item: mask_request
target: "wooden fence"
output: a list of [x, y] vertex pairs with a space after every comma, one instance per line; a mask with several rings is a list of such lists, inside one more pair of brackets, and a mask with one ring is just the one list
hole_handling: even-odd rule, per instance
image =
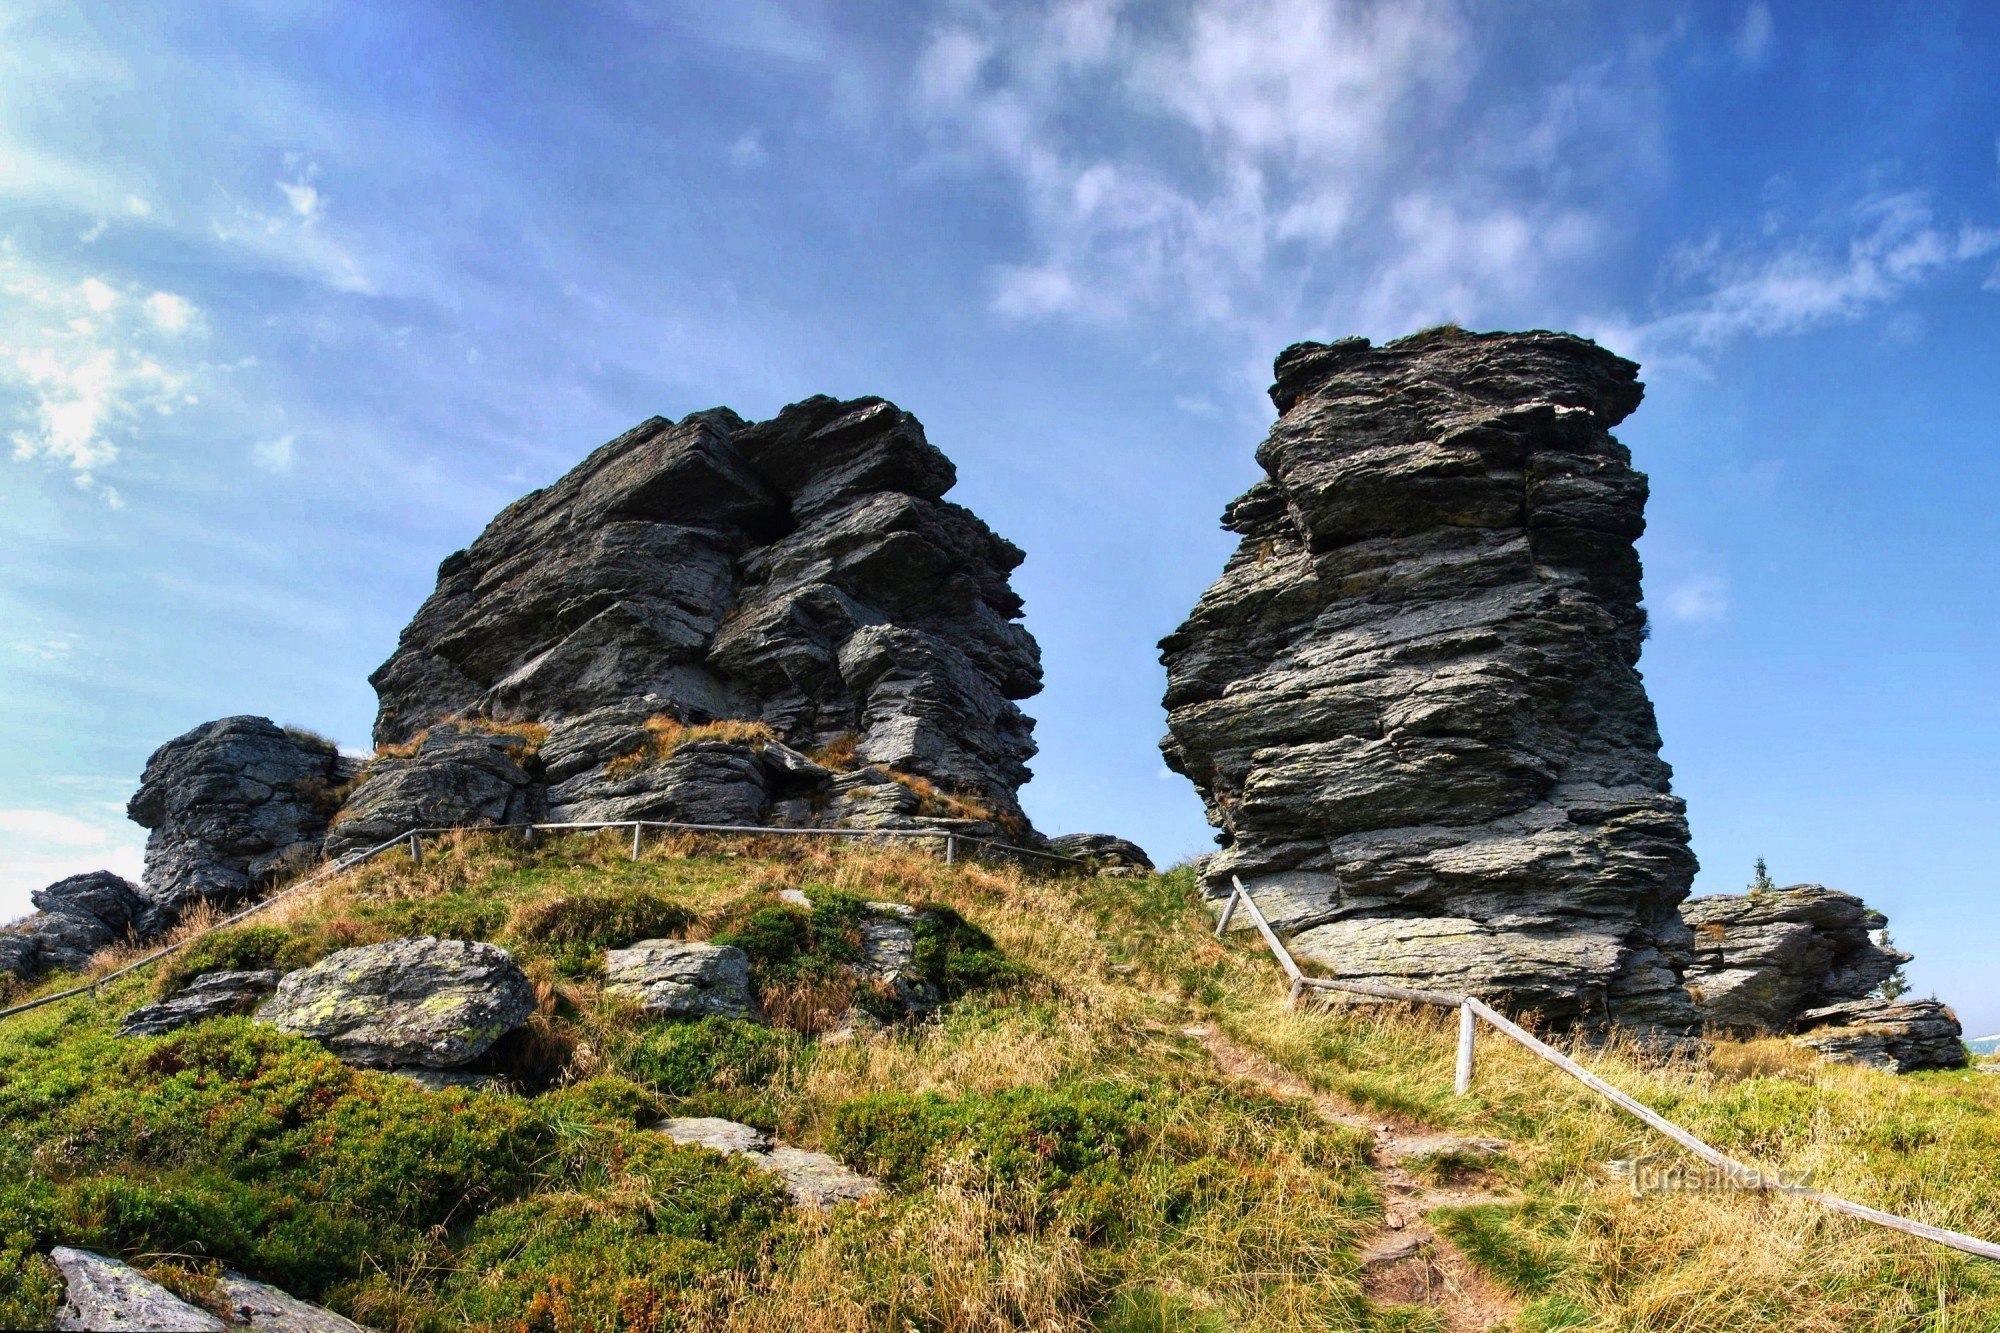
[[1233, 891], [1226, 903], [1215, 931], [1220, 938], [1240, 906], [1290, 979], [1289, 1007], [1309, 991], [1334, 992], [1457, 1009], [1460, 1019], [1455, 1074], [1455, 1094], [1467, 1095], [1473, 1081], [1476, 1023], [1481, 1021], [1724, 1173], [1725, 1177], [1744, 1188], [1801, 1197], [1829, 1210], [1991, 1260], [2000, 1260], [2000, 1245], [1965, 1234], [1895, 1215], [1804, 1186], [1783, 1183], [1774, 1172], [1757, 1170], [1730, 1157], [1603, 1080], [1472, 995], [1305, 976], [1238, 877], [1232, 876]]

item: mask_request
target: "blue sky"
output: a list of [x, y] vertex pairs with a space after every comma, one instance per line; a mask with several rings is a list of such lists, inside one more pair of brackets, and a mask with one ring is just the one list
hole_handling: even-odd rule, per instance
[[1761, 854], [1778, 878], [1847, 887], [1890, 913], [1919, 989], [1953, 1001], [1972, 1030], [2000, 1031], [1996, 658], [2000, 385], [2000, 20], [1992, 7], [1501, 3], [1185, 0], [1176, 3], [690, 4], [0, 4], [0, 706], [0, 916], [57, 874], [104, 865], [137, 873], [139, 837], [121, 811], [150, 750], [200, 720], [254, 711], [364, 746], [375, 702], [365, 682], [451, 552], [504, 504], [643, 417], [727, 404], [753, 417], [815, 392], [885, 395], [918, 414], [961, 472], [956, 495], [1030, 553], [1016, 579], [1048, 666], [1028, 810], [1047, 831], [1113, 829], [1172, 859], [1207, 845], [1193, 791], [1161, 768], [1157, 638], [1179, 622], [1230, 549], [1216, 516], [1253, 477], [1271, 356], [1289, 341], [1359, 332], [1382, 340], [1433, 323], [1575, 329], [1643, 362], [1649, 400], [1620, 432], [1655, 483], [1645, 555], [1654, 629], [1643, 663], [1704, 866], [1697, 891], [1738, 889]]

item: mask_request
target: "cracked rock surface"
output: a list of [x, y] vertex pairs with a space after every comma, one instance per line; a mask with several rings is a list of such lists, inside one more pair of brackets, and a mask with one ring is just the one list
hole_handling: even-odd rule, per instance
[[318, 1041], [348, 1063], [367, 1066], [454, 1069], [478, 1058], [506, 1033], [521, 1025], [534, 1010], [533, 986], [504, 949], [482, 942], [421, 937], [343, 949], [311, 966], [285, 975], [270, 999], [257, 1010], [256, 1020]]
[[442, 562], [437, 586], [372, 680], [378, 691], [377, 745], [399, 744], [452, 717], [474, 716], [550, 723], [551, 806], [571, 817], [642, 817], [761, 822], [779, 804], [790, 821], [833, 822], [805, 793], [826, 779], [801, 771], [793, 783], [747, 743], [674, 754], [673, 772], [636, 782], [612, 765], [637, 743], [632, 730], [650, 713], [693, 726], [724, 720], [761, 724], [794, 753], [830, 746], [980, 801], [1008, 820], [1020, 817], [1015, 791], [1028, 777], [1032, 723], [1014, 703], [1040, 690], [1042, 668], [1008, 577], [1023, 555], [969, 511], [945, 500], [956, 473], [913, 416], [882, 400], [811, 398], [765, 422], [747, 422], [725, 408], [646, 422], [600, 448], [559, 481], [507, 507], [471, 546]]
[[1709, 1024], [1731, 1030], [1781, 1033], [1790, 1031], [1806, 1010], [1865, 998], [1912, 957], [1879, 941], [1887, 919], [1853, 895], [1813, 884], [1800, 884], [1766, 892], [1704, 896], [1684, 903], [1681, 916], [1693, 930], [1692, 960], [1684, 978]]
[[1869, 998], [1809, 1010], [1797, 1019], [1802, 1034], [1793, 1039], [1832, 1059], [1861, 1064], [1893, 1073], [1962, 1067], [1967, 1059], [1961, 1026], [1954, 1012], [1936, 999], [1889, 1000]]
[[1197, 783], [1224, 846], [1202, 872], [1217, 896], [1238, 872], [1300, 957], [1325, 974], [1469, 991], [1561, 1021], [1615, 1021], [1679, 1034], [1699, 1021], [1678, 979], [1689, 937], [1676, 912], [1697, 867], [1637, 665], [1645, 627], [1635, 542], [1643, 530], [1647, 482], [1610, 431], [1640, 403], [1636, 366], [1582, 339], [1558, 333], [1472, 334], [1444, 328], [1374, 348], [1364, 338], [1290, 347], [1278, 359], [1272, 397], [1281, 415], [1256, 455], [1266, 474], [1225, 511], [1224, 523], [1242, 542], [1185, 623], [1163, 641], [1170, 733], [1162, 744], [1168, 764]]

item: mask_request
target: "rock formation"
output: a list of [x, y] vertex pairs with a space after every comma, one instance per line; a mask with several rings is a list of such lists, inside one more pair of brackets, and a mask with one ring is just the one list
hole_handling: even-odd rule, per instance
[[244, 971], [215, 971], [200, 975], [173, 996], [137, 1007], [125, 1016], [117, 1035], [124, 1037], [161, 1035], [209, 1018], [249, 1012], [277, 987], [281, 974], [271, 970]]
[[106, 870], [71, 876], [32, 893], [31, 902], [40, 911], [8, 934], [0, 934], [0, 974], [29, 980], [51, 969], [82, 970], [97, 951], [127, 938], [144, 938], [158, 927], [159, 911], [128, 881]]
[[1048, 838], [1045, 845], [1049, 851], [1091, 863], [1098, 874], [1119, 877], [1151, 873], [1156, 868], [1143, 849], [1131, 841], [1109, 834], [1081, 833]]
[[[760, 818], [787, 804], [794, 821], [832, 822], [857, 808], [829, 788], [832, 768], [877, 766], [909, 799], [868, 807], [893, 822], [1021, 817], [1014, 792], [1028, 777], [1032, 724], [1013, 702], [1040, 689], [1039, 656], [1007, 577], [1023, 556], [967, 510], [942, 500], [956, 474], [913, 417], [879, 398], [844, 402], [818, 396], [757, 424], [718, 408], [672, 422], [655, 418], [603, 446], [558, 482], [507, 507], [472, 546], [442, 562], [437, 587], [372, 680], [380, 697], [376, 743], [401, 746], [448, 718], [500, 719], [547, 724], [551, 813], [606, 818]], [[643, 730], [652, 719], [685, 732], [655, 746]], [[834, 754], [840, 761], [820, 768], [798, 752]]]
[[1807, 1011], [1796, 1020], [1801, 1034], [1794, 1039], [1831, 1059], [1864, 1065], [1894, 1073], [1957, 1068], [1968, 1061], [1961, 1025], [1952, 1010], [1935, 999], [1886, 1000], [1878, 998], [1844, 1002]]
[[222, 1319], [185, 1301], [122, 1262], [90, 1251], [58, 1246], [50, 1251], [50, 1259], [64, 1283], [65, 1300], [54, 1322], [58, 1330], [154, 1330], [222, 1333], [226, 1326]]
[[407, 754], [393, 753], [378, 757], [339, 811], [324, 841], [325, 855], [335, 858], [363, 851], [417, 828], [464, 827], [530, 822], [541, 814], [538, 790], [523, 763], [532, 749], [530, 739], [506, 732], [490, 733], [446, 724], [429, 729]]
[[742, 1019], [755, 1017], [748, 956], [739, 948], [704, 943], [654, 939], [607, 951], [605, 958], [605, 991], [638, 1002], [647, 1012], [662, 1016], [695, 1018], [709, 1016]]
[[341, 786], [354, 772], [331, 743], [307, 733], [284, 729], [262, 717], [238, 716], [203, 724], [159, 748], [147, 762], [139, 789], [128, 805], [128, 817], [149, 830], [142, 892], [171, 915], [197, 900], [228, 902], [249, 896], [274, 876], [316, 860]]
[[1278, 357], [1272, 398], [1281, 416], [1256, 455], [1266, 474], [1223, 515], [1242, 544], [1185, 623], [1161, 643], [1168, 672], [1166, 762], [1198, 784], [1224, 847], [1204, 868], [1213, 893], [1240, 873], [1300, 955], [1328, 975], [1444, 985], [1533, 1009], [1556, 1021], [1609, 1019], [1677, 1032], [1697, 1022], [1678, 975], [1689, 937], [1676, 912], [1695, 870], [1682, 803], [1671, 795], [1653, 713], [1636, 667], [1645, 628], [1634, 542], [1642, 530], [1647, 484], [1611, 431], [1641, 400], [1636, 366], [1580, 338], [1555, 333], [1473, 334], [1445, 328], [1374, 348], [1363, 338], [1293, 346]]
[[767, 1131], [713, 1116], [664, 1119], [652, 1128], [679, 1143], [743, 1159], [755, 1168], [776, 1174], [795, 1205], [818, 1211], [879, 1194], [882, 1188], [874, 1178], [859, 1174], [828, 1154], [805, 1150], [775, 1141]]
[[1693, 931], [1692, 958], [1683, 978], [1709, 1025], [1734, 1031], [1789, 1033], [1806, 1010], [1867, 997], [1912, 957], [1878, 941], [1887, 919], [1852, 895], [1811, 883], [1758, 893], [1713, 895], [1687, 901], [1681, 915]]

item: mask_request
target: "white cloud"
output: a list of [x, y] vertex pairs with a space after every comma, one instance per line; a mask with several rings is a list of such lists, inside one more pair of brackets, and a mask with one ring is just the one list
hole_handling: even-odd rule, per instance
[[768, 159], [769, 154], [758, 131], [750, 130], [739, 136], [731, 145], [729, 154], [732, 164], [741, 169], [750, 169], [761, 165]]
[[1731, 247], [1715, 236], [1685, 248], [1669, 262], [1669, 276], [1695, 292], [1665, 301], [1666, 311], [1648, 320], [1586, 321], [1586, 330], [1626, 354], [1647, 361], [1698, 357], [1739, 338], [1787, 335], [1828, 324], [1850, 322], [1882, 310], [1945, 273], [2000, 251], [2000, 228], [1940, 222], [1928, 197], [1916, 191], [1869, 198], [1817, 224], [1810, 235], [1771, 246], [1762, 240]]
[[146, 298], [144, 305], [147, 316], [156, 328], [169, 333], [178, 333], [186, 331], [194, 321], [195, 309], [187, 299], [177, 294], [156, 290]]
[[967, 0], [929, 34], [912, 81], [912, 112], [929, 138], [931, 171], [1001, 170], [1016, 185], [1029, 230], [1024, 253], [991, 271], [991, 308], [1010, 319], [1067, 318], [1108, 322], [1155, 316], [1240, 326], [1260, 341], [1335, 319], [1343, 331], [1397, 332], [1444, 318], [1472, 319], [1530, 293], [1590, 249], [1604, 229], [1551, 174], [1579, 133], [1601, 134], [1613, 154], [1639, 152], [1653, 137], [1632, 125], [1644, 78], [1618, 60], [1559, 79], [1525, 99], [1550, 103], [1532, 124], [1503, 124], [1469, 101], [1483, 44], [1464, 8], [1447, 0], [1196, 0], [1178, 12], [1129, 0], [1057, 0], [1007, 5]]
[[143, 832], [109, 809], [97, 820], [50, 809], [0, 809], [0, 922], [31, 912], [31, 892], [70, 875], [106, 868], [133, 880], [139, 879], [143, 865]]
[[[157, 335], [187, 330], [195, 313], [186, 300], [161, 292], [135, 303], [136, 292], [95, 276], [70, 281], [41, 270], [10, 250], [0, 250], [0, 391], [0, 410], [14, 417], [12, 456], [19, 461], [43, 460], [67, 469], [80, 487], [95, 492], [112, 508], [121, 507], [124, 499], [98, 476], [119, 459], [120, 441], [148, 416], [169, 414], [189, 399], [186, 387], [192, 369], [179, 366]], [[136, 304], [146, 313], [142, 319], [126, 313]], [[172, 302], [162, 320], [161, 297]]]
[[1775, 23], [1769, 7], [1760, 0], [1748, 7], [1732, 41], [1732, 52], [1738, 64], [1747, 69], [1761, 65], [1769, 54], [1775, 37]]
[[291, 433], [271, 439], [254, 443], [251, 448], [252, 461], [260, 469], [274, 473], [286, 473], [291, 471], [295, 458], [295, 438]]
[[309, 223], [316, 220], [323, 213], [325, 204], [316, 187], [305, 181], [294, 182], [278, 181], [277, 187], [285, 197], [295, 215]]
[[1726, 617], [1730, 608], [1728, 582], [1718, 575], [1688, 577], [1667, 592], [1663, 606], [1670, 619], [1689, 624], [1712, 624]]

